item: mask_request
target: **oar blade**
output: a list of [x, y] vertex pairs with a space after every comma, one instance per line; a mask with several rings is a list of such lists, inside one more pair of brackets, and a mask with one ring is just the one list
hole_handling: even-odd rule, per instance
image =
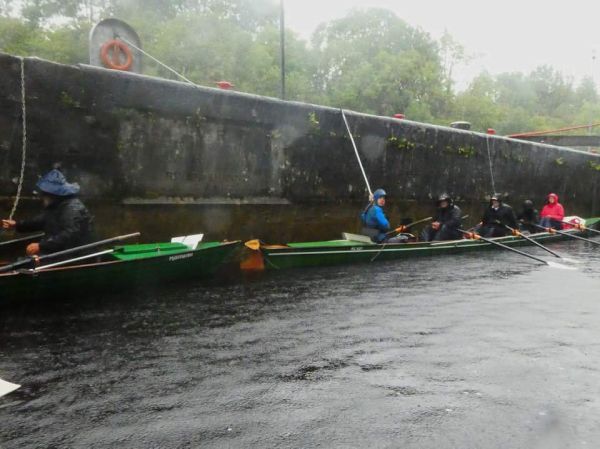
[[246, 241], [244, 245], [248, 248], [252, 250], [257, 251], [260, 249], [260, 240], [257, 239]]
[[558, 269], [574, 271], [578, 269], [575, 267], [564, 265], [564, 264], [553, 261], [547, 261], [547, 264], [549, 267]]
[[20, 386], [20, 385], [5, 381], [1, 379], [0, 380], [0, 397], [4, 396], [21, 387]]

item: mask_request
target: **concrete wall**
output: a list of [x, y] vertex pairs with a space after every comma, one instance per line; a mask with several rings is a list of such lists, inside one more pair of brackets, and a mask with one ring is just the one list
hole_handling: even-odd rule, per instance
[[[109, 199], [127, 204], [180, 202], [187, 203], [331, 204], [365, 200], [365, 186], [338, 109], [278, 100], [84, 66], [65, 66], [37, 59], [26, 59], [28, 148], [26, 183], [28, 193], [37, 176], [48, 170], [54, 162], [60, 161], [70, 179], [79, 181], [87, 198]], [[346, 112], [373, 188], [382, 186], [397, 200], [422, 202], [445, 190], [467, 202], [480, 202], [492, 189], [488, 155], [489, 151], [497, 191], [510, 193], [513, 204], [526, 197], [540, 201], [550, 191], [554, 191], [582, 215], [594, 213], [600, 170], [600, 157], [583, 152], [408, 121]], [[14, 196], [21, 160], [20, 60], [0, 54], [0, 196]]]

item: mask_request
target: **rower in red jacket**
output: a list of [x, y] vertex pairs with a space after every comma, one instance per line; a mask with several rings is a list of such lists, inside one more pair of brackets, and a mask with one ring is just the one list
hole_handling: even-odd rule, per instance
[[557, 194], [550, 193], [547, 198], [546, 204], [543, 208], [540, 215], [541, 219], [540, 221], [540, 225], [547, 228], [552, 228], [560, 230], [563, 227], [562, 222], [564, 218], [564, 210], [563, 206], [559, 203]]

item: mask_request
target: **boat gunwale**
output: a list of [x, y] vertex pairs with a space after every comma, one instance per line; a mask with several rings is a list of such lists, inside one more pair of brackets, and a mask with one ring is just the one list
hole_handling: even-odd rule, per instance
[[[341, 246], [333, 245], [327, 245], [327, 243], [338, 240], [323, 241], [324, 246], [297, 247], [278, 245], [267, 245], [261, 246], [259, 250], [268, 256], [282, 256], [287, 255], [291, 256], [327, 254], [344, 254], [372, 252], [388, 252], [424, 250], [433, 249], [451, 249], [464, 247], [489, 246], [493, 246], [493, 244], [482, 240], [472, 239], [463, 239], [450, 241], [428, 242], [391, 243], [375, 244], [369, 244], [356, 241], [356, 245]], [[549, 238], [556, 239], [565, 238], [561, 234], [550, 232], [540, 232], [527, 236], [532, 238], [536, 241], [541, 240], [545, 240]], [[524, 239], [511, 235], [488, 239], [495, 242], [504, 243], [522, 242]], [[561, 230], [563, 232], [576, 235], [585, 234], [585, 231], [581, 231], [576, 228]], [[593, 225], [600, 222], [600, 217], [591, 224]], [[299, 243], [318, 243], [316, 242], [296, 242]], [[277, 248], [272, 248], [272, 246], [277, 246]]]

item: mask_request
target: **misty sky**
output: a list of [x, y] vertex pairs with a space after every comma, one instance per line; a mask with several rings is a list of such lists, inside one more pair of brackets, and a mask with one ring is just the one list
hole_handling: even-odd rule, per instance
[[464, 87], [473, 76], [485, 69], [492, 73], [511, 71], [529, 72], [540, 64], [550, 64], [577, 82], [582, 77], [592, 75], [598, 83], [600, 72], [600, 61], [593, 62], [592, 57], [596, 49], [600, 49], [600, 2], [577, 0], [564, 1], [516, 0], [489, 1], [449, 0], [285, 0], [286, 26], [296, 31], [306, 39], [319, 23], [343, 16], [348, 10], [358, 7], [382, 7], [393, 11], [412, 26], [419, 26], [437, 39], [441, 36], [445, 29], [471, 53], [479, 55], [468, 67], [456, 68], [455, 75], [459, 88]]

